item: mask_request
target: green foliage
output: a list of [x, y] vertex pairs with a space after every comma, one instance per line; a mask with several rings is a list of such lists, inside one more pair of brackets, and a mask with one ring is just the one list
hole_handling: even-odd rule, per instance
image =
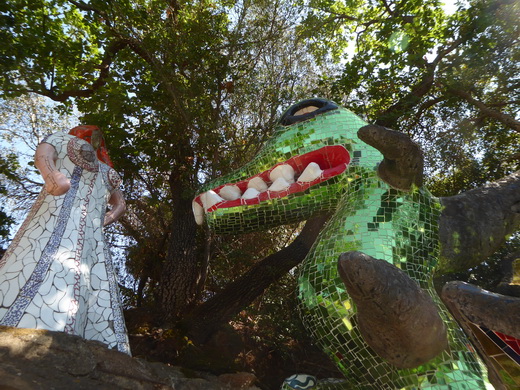
[[[310, 37], [315, 54], [323, 58], [343, 53], [343, 72], [332, 81], [332, 97], [369, 120], [408, 133], [420, 143], [425, 151], [430, 181], [438, 190], [437, 194], [452, 194], [480, 185], [487, 180], [496, 179], [517, 169], [520, 161], [517, 150], [520, 128], [517, 116], [519, 106], [518, 93], [518, 71], [520, 51], [518, 46], [520, 5], [513, 1], [476, 0], [461, 4], [453, 15], [446, 15], [439, 1], [414, 1], [309, 1], [309, 9], [302, 27], [305, 35]], [[355, 46], [346, 52], [342, 50], [348, 43]]]
[[[67, 1], [61, 0], [38, 0], [34, 1], [14, 0], [4, 2], [0, 8], [2, 21], [0, 29], [0, 38], [3, 42], [1, 56], [2, 75], [0, 79], [3, 92], [8, 96], [18, 96], [22, 93], [30, 91], [41, 91], [43, 87], [51, 94], [58, 95], [65, 90], [85, 87], [95, 78], [96, 66], [100, 58], [99, 47], [89, 40], [89, 36], [99, 32], [99, 20], [87, 18]], [[79, 77], [72, 77], [75, 73]]]
[[[8, 238], [10, 227], [14, 223], [14, 219], [10, 216], [4, 211], [3, 205], [0, 209], [0, 249]], [[13, 166], [15, 166], [17, 162], [15, 156], [11, 154], [6, 157], [0, 156], [0, 177], [2, 178], [8, 176], [12, 172]], [[7, 190], [4, 184], [2, 182], [0, 185], [0, 196], [7, 194]]]
[[[6, 38], [1, 54], [2, 90], [5, 96], [15, 96], [31, 90], [70, 105], [70, 97], [76, 97], [77, 107], [84, 113], [83, 122], [99, 124], [104, 130], [116, 167], [123, 173], [130, 207], [141, 220], [136, 224], [151, 227], [147, 220], [161, 220], [162, 238], [168, 237], [168, 225], [176, 205], [173, 197], [189, 199], [205, 176], [217, 175], [251, 156], [277, 116], [279, 105], [294, 100], [294, 81], [305, 56], [297, 57], [297, 53], [285, 53], [295, 47], [284, 47], [290, 20], [294, 20], [297, 11], [282, 2], [233, 2], [181, 1], [168, 4], [158, 1], [94, 1], [90, 3], [42, 0], [28, 5], [22, 1], [9, 1], [3, 7], [1, 36]], [[132, 238], [138, 243], [156, 237], [155, 233], [143, 233]], [[255, 142], [246, 142], [249, 137]]]
[[[0, 34], [5, 43], [0, 50], [0, 83], [3, 96], [17, 96], [32, 91], [62, 103], [62, 113], [69, 113], [74, 105], [82, 114], [81, 122], [100, 126], [104, 131], [110, 155], [117, 169], [124, 176], [124, 189], [129, 210], [120, 229], [110, 228], [114, 234], [123, 234], [128, 270], [134, 275], [139, 295], [155, 302], [165, 264], [171, 261], [193, 263], [204, 273], [208, 249], [206, 232], [197, 230], [196, 259], [172, 259], [173, 248], [182, 246], [182, 242], [170, 244], [181, 236], [172, 230], [173, 222], [187, 212], [187, 207], [201, 182], [224, 173], [242, 164], [254, 155], [268, 135], [282, 107], [307, 95], [310, 88], [316, 89], [318, 68], [303, 46], [291, 39], [301, 7], [282, 1], [184, 1], [166, 2], [154, 0], [83, 1], [39, 0], [35, 2], [9, 0], [2, 6]], [[189, 275], [197, 283], [198, 275]]]
[[[20, 166], [18, 160], [17, 155], [11, 152], [5, 155], [0, 156], [0, 174], [3, 178], [8, 179], [14, 179], [15, 177], [14, 173]], [[7, 188], [3, 182], [0, 186], [0, 194], [5, 195], [7, 192]]]

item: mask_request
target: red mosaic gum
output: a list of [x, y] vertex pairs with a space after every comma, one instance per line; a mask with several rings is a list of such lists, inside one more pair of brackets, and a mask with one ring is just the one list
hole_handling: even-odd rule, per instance
[[[206, 210], [211, 213], [217, 209], [241, 206], [254, 205], [270, 199], [282, 198], [292, 194], [302, 192], [315, 185], [325, 181], [344, 172], [351, 161], [350, 154], [344, 146], [340, 145], [326, 146], [302, 155], [295, 156], [286, 161], [277, 164], [270, 169], [249, 178], [236, 183], [229, 183], [216, 187], [213, 191], [218, 194], [222, 188], [231, 184], [237, 186], [243, 194], [246, 191], [249, 181], [256, 177], [260, 177], [265, 183], [271, 183], [269, 175], [277, 166], [286, 164], [291, 166], [295, 171], [295, 176], [298, 177], [311, 162], [317, 163], [323, 171], [317, 178], [309, 182], [296, 182], [291, 184], [287, 189], [280, 191], [266, 191], [262, 192], [256, 197], [248, 199], [225, 200], [214, 205]], [[194, 199], [202, 207], [201, 194]]]

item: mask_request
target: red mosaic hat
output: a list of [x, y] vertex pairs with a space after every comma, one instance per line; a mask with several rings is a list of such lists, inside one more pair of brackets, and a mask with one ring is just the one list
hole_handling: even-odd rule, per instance
[[[82, 125], [72, 128], [69, 132], [69, 134], [80, 138], [90, 143], [91, 143], [91, 138], [94, 131], [97, 130], [101, 131], [98, 126], [92, 125]], [[102, 138], [100, 146], [97, 151], [97, 155], [98, 159], [113, 168], [113, 164], [108, 154], [104, 138]]]

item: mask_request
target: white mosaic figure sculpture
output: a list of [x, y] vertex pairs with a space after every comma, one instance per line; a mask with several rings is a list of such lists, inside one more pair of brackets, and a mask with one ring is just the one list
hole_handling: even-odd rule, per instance
[[[104, 160], [111, 165], [100, 130], [94, 126], [78, 126], [69, 133], [55, 133], [47, 137], [38, 147], [36, 153], [36, 165], [45, 179], [45, 187], [40, 194], [10, 246], [0, 262], [0, 325], [61, 331], [105, 343], [111, 348], [130, 354], [128, 339], [116, 280], [110, 255], [104, 239], [103, 226], [113, 222], [124, 213], [125, 207], [124, 197], [119, 189], [121, 179], [114, 169], [100, 160]], [[107, 203], [113, 207], [106, 213]]]

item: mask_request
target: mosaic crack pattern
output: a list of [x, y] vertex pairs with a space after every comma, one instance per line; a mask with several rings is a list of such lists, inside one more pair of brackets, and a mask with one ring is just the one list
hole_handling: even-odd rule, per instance
[[105, 243], [102, 225], [108, 199], [121, 182], [118, 173], [98, 160], [91, 145], [82, 139], [63, 133], [55, 133], [45, 138], [44, 142], [52, 145], [58, 154], [57, 169], [71, 179], [71, 189], [64, 195], [54, 196], [42, 191], [0, 263], [0, 324], [11, 326], [62, 331], [105, 343], [109, 347], [130, 354], [126, 327], [123, 319], [117, 284], [109, 251]]

